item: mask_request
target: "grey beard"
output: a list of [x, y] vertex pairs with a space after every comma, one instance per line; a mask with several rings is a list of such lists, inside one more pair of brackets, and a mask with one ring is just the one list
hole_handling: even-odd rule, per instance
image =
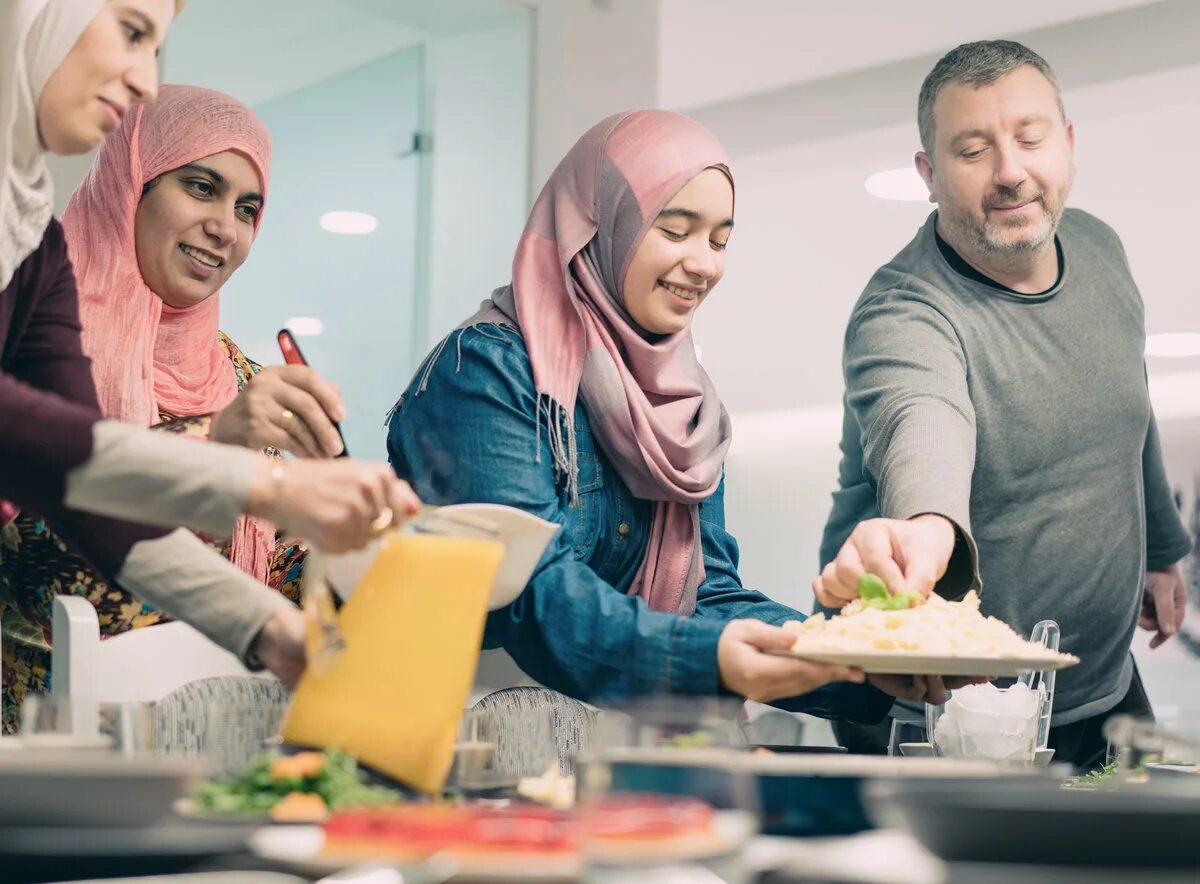
[[978, 225], [956, 214], [948, 216], [949, 223], [976, 254], [986, 254], [1002, 260], [1006, 256], [1016, 257], [1022, 255], [1038, 254], [1052, 242], [1061, 218], [1061, 213], [1055, 215], [1042, 202], [1042, 207], [1050, 224], [1045, 224], [1042, 234], [1034, 238], [1012, 241], [994, 236], [986, 223]]

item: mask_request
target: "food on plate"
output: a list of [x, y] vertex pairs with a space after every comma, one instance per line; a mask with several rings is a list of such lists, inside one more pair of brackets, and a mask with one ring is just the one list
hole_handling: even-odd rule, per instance
[[269, 815], [272, 820], [279, 822], [322, 822], [328, 817], [329, 811], [328, 806], [321, 795], [315, 793], [293, 792], [286, 795], [270, 808]]
[[490, 807], [480, 805], [408, 804], [394, 806], [344, 811], [334, 814], [324, 827], [325, 839], [322, 855], [340, 858], [388, 858], [400, 860], [417, 860], [442, 851], [471, 856], [487, 854], [555, 856], [573, 856], [577, 849], [577, 834], [575, 820], [570, 814], [549, 808], [529, 806]]
[[893, 594], [889, 591], [884, 581], [876, 575], [867, 573], [860, 576], [857, 582], [858, 593], [863, 607], [884, 610], [904, 610], [925, 603], [919, 594], [900, 592]]
[[1088, 771], [1084, 774], [1067, 779], [1062, 784], [1064, 788], [1075, 789], [1092, 790], [1109, 788], [1117, 784], [1119, 772], [1119, 762], [1113, 761], [1102, 766]]
[[541, 804], [545, 804], [558, 809], [570, 809], [575, 803], [575, 776], [562, 774], [559, 762], [556, 760], [551, 762], [543, 774], [535, 777], [522, 777], [517, 784], [517, 794], [525, 799]]
[[670, 748], [708, 748], [714, 746], [715, 742], [713, 735], [704, 729], [677, 734], [662, 741], [660, 745]]
[[918, 606], [895, 610], [880, 608], [861, 598], [852, 602], [830, 619], [819, 613], [802, 622], [791, 621], [783, 625], [797, 636], [791, 650], [797, 654], [829, 652], [870, 654], [895, 653], [932, 657], [1015, 658], [1050, 662], [1072, 657], [1024, 639], [998, 618], [982, 615], [978, 593], [971, 591], [960, 602], [951, 602], [934, 595]]
[[629, 794], [610, 796], [583, 809], [581, 816], [582, 829], [591, 853], [612, 858], [629, 858], [663, 856], [683, 856], [710, 853], [722, 843], [714, 827], [716, 817], [712, 806], [698, 799]]
[[322, 855], [335, 860], [384, 859], [396, 861], [418, 861], [436, 853], [451, 853], [466, 869], [475, 863], [537, 862], [539, 870], [556, 861], [564, 868], [577, 868], [582, 847], [613, 856], [683, 856], [711, 850], [723, 844], [714, 827], [715, 813], [709, 805], [696, 799], [642, 795], [614, 795], [570, 812], [531, 805], [489, 806], [480, 805], [412, 804], [337, 812], [325, 825]]
[[267, 815], [279, 821], [322, 822], [333, 811], [353, 807], [397, 802], [404, 798], [399, 791], [365, 783], [354, 758], [341, 751], [331, 749], [323, 752], [303, 752], [292, 755], [269, 752], [259, 756], [242, 776], [232, 779], [206, 781], [194, 792], [193, 801], [197, 811], [222, 814]]

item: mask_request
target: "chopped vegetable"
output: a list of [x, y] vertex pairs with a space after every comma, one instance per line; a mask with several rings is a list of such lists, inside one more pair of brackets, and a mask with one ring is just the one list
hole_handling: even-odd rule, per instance
[[277, 779], [314, 777], [320, 773], [326, 763], [324, 754], [317, 752], [302, 752], [295, 755], [287, 755], [276, 758], [270, 765], [269, 769], [272, 779]]
[[329, 809], [324, 800], [320, 795], [312, 793], [292, 792], [280, 799], [271, 809], [269, 813], [272, 820], [283, 822], [321, 822], [328, 818]]
[[365, 783], [353, 757], [341, 751], [331, 749], [321, 753], [308, 751], [291, 757], [272, 752], [259, 756], [242, 776], [231, 780], [213, 780], [202, 783], [193, 796], [197, 809], [219, 813], [259, 815], [271, 812], [286, 798], [285, 813], [299, 806], [314, 812], [317, 798], [330, 810], [401, 801], [404, 796], [398, 791]]

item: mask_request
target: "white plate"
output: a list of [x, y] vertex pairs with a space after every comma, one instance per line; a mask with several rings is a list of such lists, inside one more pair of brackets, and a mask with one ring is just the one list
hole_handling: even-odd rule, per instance
[[66, 828], [131, 829], [155, 825], [170, 818], [172, 803], [190, 790], [195, 780], [196, 769], [192, 763], [168, 758], [150, 757], [128, 760], [110, 753], [31, 749], [17, 752], [0, 752], [0, 828], [54, 826]]
[[1053, 659], [1010, 657], [1003, 658], [930, 656], [893, 652], [803, 652], [780, 651], [775, 653], [827, 664], [858, 667], [867, 673], [884, 674], [911, 674], [970, 677], [1016, 677], [1025, 672], [1061, 669], [1078, 664], [1078, 658], [1064, 653]]
[[[382, 857], [369, 860], [370, 865], [389, 865], [405, 872], [406, 880], [412, 870], [414, 879], [420, 878], [426, 864], [446, 865], [446, 872], [451, 881], [461, 876], [472, 881], [576, 881], [580, 870], [577, 858], [572, 856], [564, 861], [538, 856], [534, 865], [527, 860], [519, 863], [505, 862], [497, 863], [474, 859], [466, 863], [446, 853], [440, 853], [421, 863], [401, 861], [389, 863]], [[259, 830], [250, 838], [249, 847], [254, 854], [307, 877], [322, 877], [362, 863], [362, 860], [332, 858], [320, 855], [325, 841], [323, 831], [320, 826], [271, 826]]]

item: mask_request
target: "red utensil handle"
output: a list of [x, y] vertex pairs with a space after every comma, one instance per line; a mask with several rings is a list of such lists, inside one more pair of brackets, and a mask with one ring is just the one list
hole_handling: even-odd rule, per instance
[[[289, 365], [308, 365], [290, 329], [285, 328], [278, 331], [277, 338], [285, 363]], [[343, 448], [338, 457], [349, 457], [346, 446], [345, 439], [340, 426], [336, 421], [332, 423], [342, 442]]]

